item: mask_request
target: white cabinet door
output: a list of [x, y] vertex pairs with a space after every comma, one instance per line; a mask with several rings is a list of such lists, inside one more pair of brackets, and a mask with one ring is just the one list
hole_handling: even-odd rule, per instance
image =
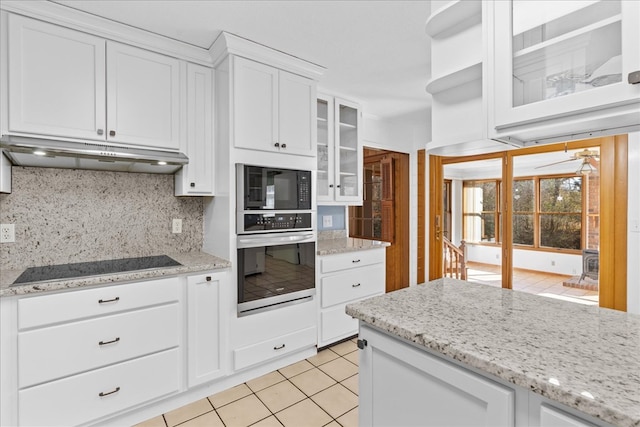
[[105, 118], [105, 41], [100, 38], [54, 25], [16, 15], [8, 15], [9, 34], [8, 47], [9, 62], [8, 67], [9, 89], [8, 126], [10, 132], [18, 132], [87, 139], [104, 140]]
[[341, 202], [362, 202], [362, 178], [363, 160], [362, 133], [360, 116], [361, 112], [357, 104], [341, 99], [335, 99], [335, 149], [334, 154], [335, 167], [335, 200]]
[[269, 66], [242, 58], [235, 57], [233, 64], [234, 68], [233, 101], [234, 145], [238, 148], [245, 148], [257, 150], [278, 151], [279, 146], [277, 129], [278, 125], [278, 70]]
[[187, 294], [188, 316], [187, 321], [188, 385], [190, 387], [213, 380], [224, 375], [225, 358], [223, 341], [221, 311], [221, 298], [222, 286], [226, 285], [224, 280], [225, 274], [213, 274], [193, 276], [187, 278]]
[[282, 152], [291, 154], [315, 156], [316, 152], [316, 89], [315, 84], [312, 80], [284, 71], [279, 71], [279, 128], [279, 144]]
[[180, 61], [176, 59], [141, 49], [113, 42], [107, 42], [107, 141], [154, 147], [165, 149], [179, 149], [179, 125]]
[[334, 127], [333, 120], [333, 99], [332, 97], [319, 94], [317, 98], [317, 169], [316, 194], [318, 202], [330, 202], [334, 201], [334, 138], [333, 131]]
[[515, 390], [489, 380], [394, 338], [361, 325], [359, 337], [368, 343], [360, 353], [359, 363], [360, 387], [359, 425], [366, 426], [513, 426], [515, 422]]
[[189, 158], [189, 163], [175, 174], [175, 195], [184, 195], [214, 196], [214, 177], [213, 168], [214, 162], [213, 119], [213, 106], [212, 69], [189, 63], [187, 67], [187, 110], [186, 114], [187, 128], [187, 137], [184, 151]]
[[316, 156], [316, 84], [312, 80], [243, 58], [234, 57], [233, 98], [233, 114], [234, 146], [238, 148], [302, 155]]
[[[517, 126], [534, 128], [533, 123], [580, 115], [593, 121], [582, 123], [579, 128], [568, 130], [593, 131], [624, 126], [624, 119], [619, 118], [629, 112], [619, 108], [625, 105], [631, 106], [631, 122], [626, 125], [637, 125], [640, 94], [640, 84], [628, 84], [628, 74], [640, 70], [640, 51], [637, 44], [640, 39], [640, 2], [611, 0], [591, 2], [567, 2], [563, 8], [553, 2], [489, 2], [491, 23], [489, 25], [488, 60], [493, 72], [487, 73], [493, 95], [489, 100], [490, 131], [506, 132]], [[555, 123], [542, 123], [541, 126], [555, 126]], [[606, 115], [605, 109], [613, 109]]]

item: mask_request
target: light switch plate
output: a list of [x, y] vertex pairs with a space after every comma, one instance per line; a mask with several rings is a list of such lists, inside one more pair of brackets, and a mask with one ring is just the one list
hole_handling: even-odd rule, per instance
[[332, 216], [330, 215], [325, 215], [322, 217], [323, 221], [323, 228], [332, 227]]

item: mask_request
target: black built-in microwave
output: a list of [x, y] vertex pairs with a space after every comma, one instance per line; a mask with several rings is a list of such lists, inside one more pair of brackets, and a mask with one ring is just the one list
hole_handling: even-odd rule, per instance
[[313, 208], [313, 171], [299, 170], [241, 164], [236, 164], [237, 190], [237, 234], [244, 234], [312, 230], [315, 219]]

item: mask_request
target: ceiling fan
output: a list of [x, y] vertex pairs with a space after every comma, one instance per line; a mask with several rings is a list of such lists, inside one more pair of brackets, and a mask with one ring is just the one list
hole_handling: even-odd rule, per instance
[[[568, 159], [539, 166], [534, 169], [537, 169], [547, 167], [558, 164], [579, 160], [583, 161], [576, 172], [578, 174], [586, 175], [591, 173], [597, 171], [597, 163], [596, 163], [599, 159], [599, 151], [589, 149], [585, 148], [585, 149], [576, 152], [571, 155]], [[567, 149], [565, 145], [565, 152], [567, 152]]]

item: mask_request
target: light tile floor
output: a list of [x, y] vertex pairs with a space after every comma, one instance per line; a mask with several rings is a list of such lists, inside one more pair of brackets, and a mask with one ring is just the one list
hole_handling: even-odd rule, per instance
[[[598, 292], [587, 290], [563, 286], [563, 282], [572, 276], [561, 275], [552, 273], [518, 269], [514, 267], [513, 274], [513, 289], [520, 291], [573, 302], [590, 305], [598, 305]], [[468, 281], [500, 287], [502, 282], [501, 270], [501, 266], [497, 266], [478, 263], [468, 262], [467, 279]]]
[[323, 350], [315, 356], [283, 368], [219, 393], [197, 401], [137, 425], [137, 427], [194, 427], [199, 426], [206, 427], [283, 427], [349, 427], [358, 425], [358, 356], [356, 340], [352, 339]]

